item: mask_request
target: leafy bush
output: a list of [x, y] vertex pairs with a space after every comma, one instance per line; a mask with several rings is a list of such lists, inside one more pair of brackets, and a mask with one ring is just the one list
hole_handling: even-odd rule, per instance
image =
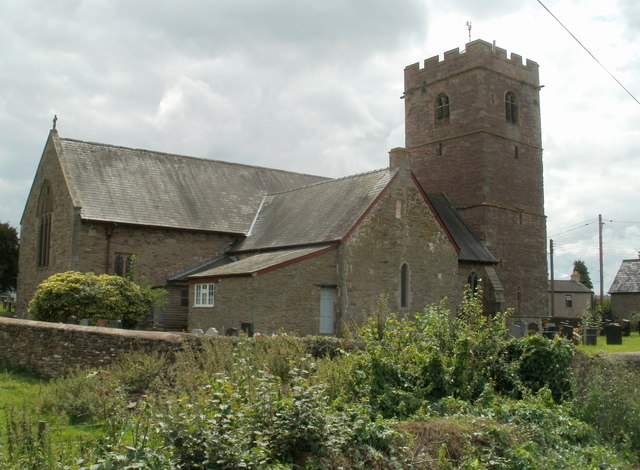
[[66, 322], [72, 316], [79, 318], [122, 320], [122, 325], [126, 328], [133, 328], [156, 305], [161, 304], [164, 291], [155, 291], [150, 288], [143, 288], [126, 278], [104, 274], [84, 273], [70, 271], [62, 273], [54, 274], [39, 285], [29, 305], [29, 311], [32, 317], [37, 320], [55, 322]]
[[576, 378], [574, 385], [574, 398], [571, 403], [573, 412], [578, 418], [591, 425], [612, 442], [626, 444], [640, 457], [640, 403], [638, 399], [638, 390], [640, 390], [640, 373], [621, 361], [603, 356], [589, 355], [585, 353], [581, 353], [576, 356], [574, 364]]

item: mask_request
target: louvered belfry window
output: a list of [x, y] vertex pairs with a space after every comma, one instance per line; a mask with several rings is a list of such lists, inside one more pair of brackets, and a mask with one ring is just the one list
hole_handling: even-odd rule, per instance
[[436, 121], [440, 121], [441, 122], [449, 120], [450, 112], [450, 105], [449, 98], [446, 94], [442, 93], [436, 97], [435, 117]]
[[518, 122], [518, 104], [516, 94], [510, 91], [505, 96], [505, 113], [506, 121], [514, 124]]

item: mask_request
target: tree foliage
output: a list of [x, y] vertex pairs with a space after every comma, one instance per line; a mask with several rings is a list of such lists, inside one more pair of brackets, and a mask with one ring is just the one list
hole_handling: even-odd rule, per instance
[[578, 259], [574, 261], [574, 269], [579, 275], [579, 282], [581, 283], [590, 289], [593, 289], [593, 284], [590, 278], [589, 271], [584, 261]]
[[135, 327], [142, 318], [151, 311], [154, 306], [160, 304], [163, 291], [156, 291], [150, 288], [143, 288], [126, 278], [104, 274], [84, 273], [69, 271], [61, 273], [54, 274], [39, 285], [29, 306], [29, 312], [34, 319], [55, 322], [65, 322], [72, 316], [79, 318], [122, 320], [123, 327], [130, 328]]
[[19, 249], [17, 229], [8, 223], [0, 223], [0, 291], [3, 291], [16, 288], [18, 268], [18, 252]]

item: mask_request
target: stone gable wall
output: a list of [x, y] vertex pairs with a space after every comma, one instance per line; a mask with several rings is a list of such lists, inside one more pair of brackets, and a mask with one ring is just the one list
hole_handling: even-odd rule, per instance
[[149, 351], [169, 352], [180, 350], [188, 336], [174, 333], [151, 332], [115, 329], [109, 328], [59, 324], [18, 319], [0, 318], [0, 361], [14, 366], [28, 368], [44, 378], [62, 377], [77, 369], [103, 367], [112, 363], [123, 353], [142, 350]]
[[[68, 189], [63, 169], [58, 158], [54, 143], [56, 139], [49, 139], [42, 156], [22, 218], [20, 234], [20, 248], [16, 311], [18, 315], [25, 316], [28, 304], [37, 286], [46, 278], [58, 272], [63, 272], [72, 268], [71, 262], [73, 247], [73, 227], [75, 216], [75, 211], [72, 199]], [[42, 187], [46, 180], [50, 185], [53, 208], [51, 223], [50, 260], [48, 266], [37, 266], [37, 253], [38, 219], [37, 215], [38, 203]]]
[[409, 270], [409, 305], [403, 311], [410, 313], [422, 310], [426, 305], [448, 297], [450, 308], [459, 300], [461, 293], [456, 291], [458, 265], [457, 252], [412, 180], [409, 171], [402, 170], [398, 177], [345, 243], [340, 246], [339, 264], [340, 268], [339, 301], [342, 322], [346, 324], [359, 323], [372, 312], [381, 294], [388, 294], [390, 310], [400, 312], [400, 271], [403, 263], [407, 263]]

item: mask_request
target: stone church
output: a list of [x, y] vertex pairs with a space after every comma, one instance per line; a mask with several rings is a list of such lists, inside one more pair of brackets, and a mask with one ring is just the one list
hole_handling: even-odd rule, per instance
[[53, 273], [72, 270], [125, 275], [135, 259], [137, 280], [168, 290], [168, 304], [154, 312], [154, 327], [170, 330], [189, 330], [196, 328], [268, 333], [282, 331], [298, 334], [340, 334], [345, 325], [360, 321], [370, 312], [382, 293], [388, 297], [391, 310], [411, 313], [444, 298], [454, 308], [467, 284], [482, 286], [485, 309], [489, 313], [513, 307], [516, 320], [531, 322], [546, 316], [546, 226], [544, 217], [538, 64], [479, 40], [467, 44], [463, 53], [457, 49], [405, 68], [405, 148], [391, 149], [388, 168], [338, 179], [62, 138], [54, 128], [50, 131], [22, 217], [17, 312], [27, 316], [27, 305], [38, 284]]

